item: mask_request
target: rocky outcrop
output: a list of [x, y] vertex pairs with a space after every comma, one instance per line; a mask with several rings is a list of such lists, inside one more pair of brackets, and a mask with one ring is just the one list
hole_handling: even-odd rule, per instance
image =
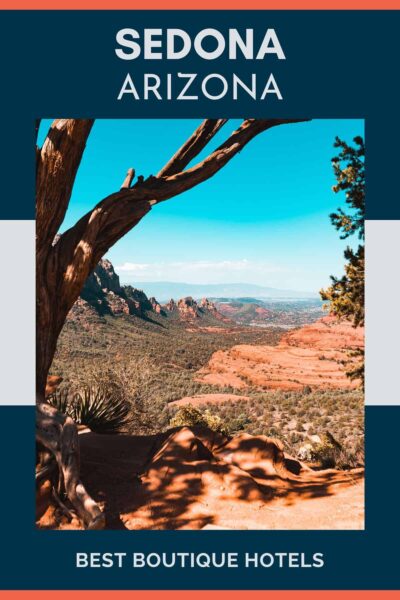
[[123, 293], [120, 283], [119, 277], [116, 273], [112, 264], [109, 260], [105, 259], [101, 259], [92, 275], [90, 277], [94, 278], [97, 282], [101, 289], [109, 291], [119, 295]]
[[172, 312], [176, 310], [177, 308], [177, 306], [175, 300], [171, 298], [169, 302], [165, 305], [165, 309], [169, 312]]
[[[93, 272], [86, 281], [80, 296], [70, 312], [69, 319], [84, 323], [97, 315], [98, 316], [111, 315], [130, 315], [145, 316], [147, 311], [153, 311], [153, 304], [149, 300], [144, 292], [131, 286], [121, 286], [119, 278], [111, 262], [106, 259], [101, 259]], [[154, 304], [158, 304], [154, 299]]]
[[199, 371], [198, 380], [212, 385], [229, 386], [242, 390], [253, 386], [267, 390], [276, 389], [299, 391], [306, 387], [313, 389], [351, 389], [359, 386], [359, 381], [350, 380], [346, 374], [352, 360], [358, 360], [351, 357], [351, 351], [364, 346], [364, 332], [362, 328], [355, 329], [350, 322], [339, 322], [330, 317], [325, 317], [317, 322], [287, 333], [277, 346], [267, 346], [237, 345], [228, 350], [219, 350], [213, 354], [208, 364]]
[[101, 259], [93, 272], [86, 281], [80, 296], [71, 310], [68, 318], [79, 323], [87, 329], [90, 323], [95, 323], [97, 318], [109, 315], [131, 315], [146, 318], [148, 312], [165, 317], [172, 317], [179, 320], [192, 322], [203, 317], [209, 317], [223, 321], [229, 321], [219, 313], [214, 303], [204, 297], [199, 303], [191, 297], [180, 298], [177, 302], [172, 298], [164, 307], [159, 303], [155, 297], [148, 298], [144, 292], [130, 285], [121, 285], [120, 280], [111, 262], [106, 259]]
[[202, 298], [200, 302], [199, 303], [199, 308], [203, 310], [206, 310], [212, 312], [217, 312], [217, 309], [214, 303], [207, 298]]
[[124, 298], [122, 294], [119, 295], [111, 291], [106, 294], [106, 299], [108, 306], [108, 308], [113, 315], [126, 314], [131, 314], [131, 308], [128, 301]]
[[155, 297], [152, 297], [148, 299], [152, 307], [152, 310], [158, 314], [163, 314], [164, 312], [161, 306], [158, 302]]
[[216, 319], [225, 323], [232, 323], [231, 319], [221, 313], [215, 303], [211, 301], [207, 298], [202, 298], [198, 305], [201, 313], [209, 315]]
[[128, 302], [130, 309], [130, 314], [135, 314], [140, 316], [144, 316], [147, 311], [153, 311], [152, 305], [146, 295], [143, 291], [133, 287], [129, 285], [126, 286], [124, 286], [123, 290]]
[[177, 304], [178, 309], [181, 317], [185, 319], [194, 319], [200, 317], [199, 308], [196, 301], [192, 297], [188, 296], [179, 300]]
[[165, 311], [169, 313], [174, 313], [185, 321], [196, 321], [204, 317], [212, 317], [221, 321], [229, 322], [229, 319], [220, 314], [215, 304], [207, 298], [202, 298], [198, 303], [193, 297], [190, 296], [179, 299], [176, 303], [172, 298], [164, 307]]

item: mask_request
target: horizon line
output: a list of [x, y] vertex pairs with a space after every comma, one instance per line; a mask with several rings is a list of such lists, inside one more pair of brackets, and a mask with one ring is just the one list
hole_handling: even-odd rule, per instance
[[288, 291], [302, 293], [319, 294], [319, 291], [311, 290], [303, 290], [291, 288], [277, 287], [255, 283], [243, 282], [229, 282], [225, 283], [217, 282], [202, 283], [182, 281], [162, 280], [146, 280], [126, 279], [117, 274], [120, 279], [131, 284], [158, 284], [171, 285], [204, 286], [253, 286], [262, 289], [269, 289], [277, 291]]

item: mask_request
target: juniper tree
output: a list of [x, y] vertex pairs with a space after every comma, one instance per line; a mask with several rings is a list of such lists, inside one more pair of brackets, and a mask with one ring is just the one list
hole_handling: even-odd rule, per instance
[[[344, 252], [345, 264], [343, 276], [339, 278], [331, 275], [331, 285], [320, 292], [322, 299], [329, 302], [330, 313], [336, 317], [350, 319], [354, 327], [363, 326], [365, 314], [364, 293], [365, 251], [364, 247], [365, 231], [364, 225], [365, 217], [365, 149], [363, 137], [358, 136], [353, 139], [354, 145], [350, 145], [337, 137], [333, 145], [341, 151], [331, 160], [336, 180], [336, 184], [332, 188], [335, 193], [345, 192], [346, 209], [340, 208], [330, 215], [331, 222], [340, 233], [340, 239], [346, 239], [352, 236], [356, 236], [359, 242], [356, 248], [347, 246]], [[364, 365], [363, 360], [352, 367], [347, 373], [351, 379], [360, 378], [364, 383]], [[352, 353], [352, 357], [363, 357], [363, 351], [359, 350]]]

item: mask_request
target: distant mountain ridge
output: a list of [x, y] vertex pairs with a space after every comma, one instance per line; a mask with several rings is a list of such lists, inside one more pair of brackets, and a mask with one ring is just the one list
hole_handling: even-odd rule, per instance
[[[255, 285], [251, 286], [244, 284], [212, 284], [208, 285], [172, 284], [167, 283], [169, 293], [167, 297], [160, 296], [156, 289], [150, 289], [146, 286], [145, 292], [131, 285], [121, 285], [119, 277], [110, 261], [102, 258], [86, 281], [80, 296], [69, 313], [68, 320], [86, 328], [104, 321], [105, 317], [122, 315], [131, 316], [146, 321], [156, 321], [161, 324], [187, 324], [194, 327], [220, 326], [226, 324], [230, 326], [238, 325], [247, 327], [254, 326], [262, 327], [271, 326], [288, 328], [297, 327], [313, 321], [322, 316], [322, 302], [315, 296], [301, 296], [302, 292], [284, 291]], [[186, 290], [195, 293], [183, 295]], [[290, 294], [282, 299], [281, 293]], [[248, 295], [243, 295], [244, 287]], [[157, 281], [154, 287], [160, 287]]]
[[90, 317], [98, 317], [124, 315], [130, 315], [145, 319], [152, 318], [157, 315], [161, 317], [177, 319], [184, 321], [194, 321], [206, 319], [214, 324], [218, 321], [229, 322], [228, 318], [219, 313], [214, 303], [204, 297], [199, 301], [194, 300], [191, 296], [182, 297], [177, 300], [171, 299], [165, 304], [161, 304], [154, 295], [150, 297], [143, 291], [130, 285], [121, 285], [120, 280], [111, 262], [106, 259], [101, 259], [95, 269], [87, 279], [79, 297], [69, 313], [69, 320], [85, 324]]
[[197, 284], [174, 282], [140, 282], [140, 286], [148, 296], [153, 296], [157, 298], [159, 302], [167, 302], [171, 297], [178, 298], [190, 296], [195, 299], [200, 299], [204, 297], [211, 298], [239, 298], [248, 297], [260, 299], [264, 298], [269, 299], [275, 298], [280, 299], [314, 299], [319, 297], [317, 293], [292, 290], [285, 290], [253, 284], [241, 283], [219, 284]]

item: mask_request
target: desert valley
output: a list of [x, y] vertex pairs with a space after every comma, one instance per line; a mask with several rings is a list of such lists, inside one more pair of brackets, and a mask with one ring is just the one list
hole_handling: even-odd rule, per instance
[[[363, 329], [327, 316], [318, 298], [189, 297], [161, 301], [130, 285], [122, 286], [111, 262], [103, 259], [88, 279], [63, 328], [48, 382], [48, 400], [80, 424], [82, 474], [91, 495], [105, 511], [107, 528], [148, 529], [298, 529], [363, 528], [364, 407], [359, 382], [345, 376], [363, 345]], [[51, 486], [44, 476], [38, 491], [38, 526], [42, 528], [81, 528], [80, 522], [49, 497]]]

